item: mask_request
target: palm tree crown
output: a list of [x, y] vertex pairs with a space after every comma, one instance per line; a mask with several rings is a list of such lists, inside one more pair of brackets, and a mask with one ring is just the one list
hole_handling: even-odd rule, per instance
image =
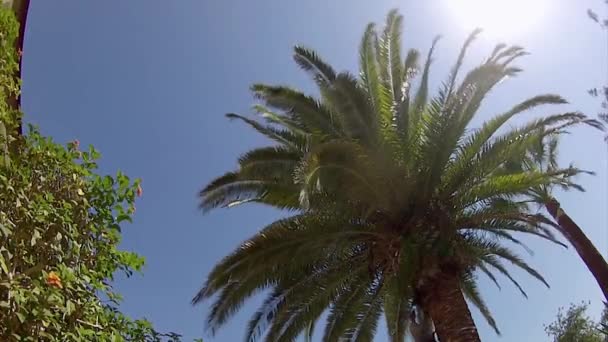
[[[466, 50], [479, 32], [475, 31], [466, 41], [449, 76], [434, 97], [429, 94], [429, 76], [435, 40], [421, 69], [416, 49], [401, 55], [402, 16], [391, 10], [384, 29], [378, 34], [373, 23], [367, 26], [360, 47], [360, 76], [337, 72], [310, 49], [295, 47], [294, 61], [315, 80], [319, 91], [318, 99], [286, 86], [253, 85], [251, 90], [260, 103], [254, 106], [261, 119], [252, 119], [236, 114], [227, 114], [228, 118], [242, 121], [276, 143], [249, 151], [239, 158], [239, 168], [212, 181], [200, 192], [202, 211], [254, 202], [289, 210], [292, 215], [271, 224], [246, 241], [214, 268], [193, 302], [216, 296], [207, 322], [213, 332], [225, 323], [251, 295], [267, 289], [267, 298], [251, 319], [245, 340], [291, 341], [303, 333], [310, 333], [322, 313], [329, 312], [322, 340], [372, 341], [379, 316], [385, 316], [392, 341], [402, 341], [416, 311], [430, 316], [440, 337], [461, 334], [452, 341], [466, 340], [465, 334], [477, 335], [462, 294], [474, 304], [497, 332], [496, 325], [477, 288], [475, 271], [481, 272], [498, 284], [495, 272], [505, 275], [525, 296], [525, 292], [504, 266], [505, 260], [547, 284], [541, 276], [503, 243], [521, 244], [514, 234], [529, 233], [557, 243], [550, 231], [554, 224], [544, 215], [530, 211], [521, 199], [529, 189], [563, 182], [563, 176], [580, 172], [573, 168], [514, 170], [503, 168], [505, 161], [521, 159], [540, 137], [560, 133], [573, 124], [595, 123], [576, 111], [549, 115], [506, 130], [503, 125], [515, 116], [539, 106], [563, 104], [567, 101], [556, 95], [541, 95], [525, 100], [473, 130], [469, 125], [487, 94], [503, 79], [521, 72], [511, 64], [525, 53], [521, 47], [498, 45], [486, 60], [460, 79], [459, 72]], [[454, 316], [470, 316], [459, 323]], [[412, 86], [418, 75], [417, 87]]]

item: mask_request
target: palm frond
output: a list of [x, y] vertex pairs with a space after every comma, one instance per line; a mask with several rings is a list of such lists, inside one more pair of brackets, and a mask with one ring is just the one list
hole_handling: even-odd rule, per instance
[[496, 45], [493, 51], [486, 61], [485, 61], [486, 63], [490, 62], [495, 59], [497, 55], [507, 47], [507, 44], [503, 43], [500, 43]]
[[380, 49], [377, 53], [383, 82], [388, 89], [392, 103], [397, 103], [401, 98], [402, 75], [401, 42], [401, 33], [403, 17], [399, 14], [397, 9], [393, 9], [388, 13], [384, 31], [379, 42]]
[[262, 100], [268, 107], [283, 111], [296, 123], [301, 127], [305, 127], [307, 133], [317, 133], [330, 136], [337, 137], [342, 135], [341, 119], [326, 106], [315, 99], [300, 92], [287, 87], [277, 86], [269, 86], [261, 84], [256, 84], [250, 87], [256, 98]]
[[410, 125], [409, 123], [410, 130], [416, 127], [422, 114], [423, 109], [426, 104], [428, 96], [428, 86], [430, 74], [430, 68], [432, 61], [432, 56], [437, 43], [441, 37], [436, 37], [433, 41], [428, 53], [427, 58], [423, 70], [419, 87], [414, 99], [412, 110], [410, 117]]
[[404, 341], [409, 324], [409, 318], [408, 316], [412, 308], [411, 301], [407, 294], [399, 292], [399, 287], [395, 278], [391, 281], [395, 284], [389, 285], [384, 297], [383, 302], [384, 306], [383, 307], [389, 338], [391, 342]]
[[[557, 133], [555, 131], [574, 125], [580, 124], [585, 117], [582, 113], [575, 112], [551, 115], [541, 119], [533, 120], [524, 126], [510, 131], [500, 136], [494, 138], [489, 142], [483, 145], [479, 152], [473, 158], [459, 166], [459, 172], [455, 173], [453, 169], [450, 173], [446, 196], [452, 191], [457, 188], [466, 188], [472, 186], [485, 177], [496, 172], [501, 166], [510, 161], [515, 160], [523, 160], [533, 144], [537, 143], [540, 136], [549, 136]], [[465, 171], [465, 169], [473, 171], [474, 172]], [[466, 164], [466, 168], [461, 166]]]
[[352, 341], [361, 342], [373, 342], [377, 328], [377, 324], [382, 311], [382, 292], [383, 284], [382, 280], [376, 280], [376, 284], [369, 290], [368, 294], [356, 316], [357, 320], [357, 324], [350, 334], [352, 334], [351, 339]]
[[[261, 197], [268, 189], [272, 185], [270, 182], [258, 180], [238, 180], [238, 175], [234, 173], [230, 173], [216, 180], [213, 187], [209, 186], [200, 192], [200, 200], [199, 208], [205, 213], [215, 208], [220, 207], [228, 206], [235, 202], [253, 200]], [[235, 180], [231, 180], [233, 175], [237, 175]], [[220, 186], [220, 181], [225, 183]]]
[[[247, 276], [255, 269], [256, 273], [275, 272], [277, 268], [282, 267], [286, 271], [295, 269], [299, 266], [309, 264], [314, 260], [315, 256], [321, 259], [326, 258], [330, 254], [347, 253], [344, 255], [350, 255], [351, 248], [359, 243], [370, 240], [376, 233], [367, 226], [348, 221], [338, 216], [322, 216], [318, 214], [300, 214], [274, 222], [243, 243], [240, 248], [220, 262], [210, 273], [207, 282], [193, 301], [198, 302], [215, 294], [225, 284], [231, 280], [234, 281]], [[287, 262], [290, 267], [284, 267]]]
[[264, 106], [259, 104], [256, 104], [251, 108], [265, 119], [267, 123], [277, 125], [292, 132], [296, 135], [301, 136], [305, 136], [309, 134], [306, 131], [307, 128], [301, 123], [294, 121], [290, 116], [274, 112]]
[[488, 250], [492, 254], [497, 256], [510, 262], [514, 265], [522, 269], [540, 281], [544, 284], [549, 288], [550, 287], [546, 280], [536, 270], [531, 267], [524, 261], [519, 257], [507, 249], [503, 247], [496, 244], [490, 244]]
[[266, 341], [291, 341], [304, 331], [310, 322], [318, 320], [319, 316], [328, 308], [335, 299], [351, 282], [357, 284], [365, 277], [365, 265], [356, 268], [351, 272], [328, 274], [305, 292], [299, 293], [299, 300], [292, 301], [281, 310], [278, 315], [266, 337]]
[[301, 46], [296, 46], [294, 49], [294, 59], [301, 68], [311, 74], [312, 77], [320, 87], [329, 87], [335, 79], [336, 73], [332, 67], [321, 59], [315, 51]]
[[386, 204], [377, 195], [378, 183], [373, 180], [380, 178], [375, 175], [372, 160], [356, 143], [338, 140], [319, 145], [312, 151], [308, 155], [302, 162], [295, 173], [296, 182], [301, 185], [301, 198], [302, 206], [306, 207], [310, 204], [308, 200], [312, 194], [323, 192], [341, 193], [343, 198], [350, 198], [358, 200], [365, 199], [365, 202], [379, 207]]
[[248, 324], [244, 342], [255, 342], [260, 339], [276, 314], [279, 308], [284, 302], [285, 297], [284, 290], [275, 288], [271, 294], [269, 294], [261, 306], [251, 318]]
[[304, 332], [304, 342], [312, 342], [312, 339], [314, 332], [316, 324], [316, 321], [313, 321], [309, 323]]
[[241, 307], [246, 300], [255, 294], [273, 285], [272, 281], [266, 279], [266, 275], [258, 273], [259, 274], [251, 274], [243, 280], [231, 281], [228, 285], [223, 287], [218, 297], [211, 307], [207, 322], [212, 334], [215, 334], [219, 328], [225, 324]]
[[374, 144], [377, 138], [376, 134], [378, 125], [378, 119], [374, 114], [373, 106], [369, 101], [363, 89], [359, 86], [359, 82], [350, 73], [340, 73], [337, 76], [333, 86], [327, 94], [327, 102], [334, 112], [340, 113], [342, 120], [342, 124], [347, 136], [355, 139], [367, 144]]
[[368, 278], [368, 280], [353, 287], [340, 296], [331, 309], [323, 340], [326, 341], [337, 341], [343, 339], [354, 341], [372, 341], [378, 319], [382, 309], [382, 302], [381, 298], [382, 282], [379, 280], [373, 280]]
[[305, 146], [305, 140], [295, 135], [291, 131], [285, 130], [279, 130], [269, 126], [265, 126], [260, 123], [256, 121], [234, 113], [227, 113], [226, 118], [240, 120], [244, 122], [261, 134], [273, 140], [278, 142], [283, 145], [296, 149], [303, 149]]
[[448, 99], [451, 95], [455, 85], [458, 74], [464, 60], [465, 55], [468, 48], [471, 44], [481, 32], [481, 29], [478, 28], [472, 31], [472, 32], [465, 41], [461, 49], [455, 65], [453, 67], [449, 77], [447, 94]]
[[[293, 182], [293, 176], [288, 177], [294, 173], [295, 169], [302, 157], [301, 152], [279, 146], [261, 148], [252, 150], [242, 155], [239, 159], [240, 170], [238, 175], [247, 179], [272, 180], [288, 183]], [[284, 176], [288, 176], [287, 180]]]
[[[564, 99], [559, 96], [550, 94], [537, 96], [522, 102], [514, 107], [506, 113], [499, 115], [484, 123], [483, 127], [479, 129], [467, 137], [464, 143], [460, 146], [460, 150], [456, 155], [447, 172], [452, 178], [465, 172], [474, 156], [478, 154], [483, 146], [489, 143], [489, 139], [509, 120], [513, 117], [521, 113], [542, 105], [561, 104], [568, 103]], [[456, 180], [450, 180], [448, 183], [456, 182]], [[448, 187], [452, 189], [455, 184]]]
[[502, 288], [499, 283], [497, 279], [491, 271], [487, 268], [485, 264], [481, 263], [476, 266], [476, 268], [480, 270], [489, 278], [490, 278], [499, 290], [502, 290]]
[[511, 281], [518, 289], [525, 298], [529, 298], [527, 294], [522, 287], [511, 275], [506, 268], [495, 256], [491, 255], [486, 255], [481, 258], [485, 264], [497, 270]]
[[409, 119], [410, 101], [410, 92], [413, 79], [418, 71], [419, 52], [415, 49], [410, 49], [407, 55], [404, 63], [401, 90], [402, 97], [398, 99], [395, 111], [396, 116], [394, 120], [396, 123], [398, 132], [401, 136], [401, 141], [408, 142], [408, 129], [410, 118]]
[[435, 170], [442, 170], [459, 147], [458, 142], [462, 139], [467, 127], [477, 112], [483, 101], [489, 92], [503, 79], [508, 76], [512, 76], [519, 71], [501, 64], [487, 63], [474, 69], [468, 73], [455, 93], [452, 96], [452, 86], [446, 86], [445, 104], [443, 105], [442, 118], [438, 120], [434, 132], [439, 136], [430, 136], [428, 140], [442, 142], [431, 152], [435, 158]]
[[477, 287], [477, 285], [473, 275], [471, 274], [464, 275], [461, 280], [462, 290], [465, 296], [479, 311], [493, 329], [499, 335], [501, 334], [497, 326], [496, 322], [481, 295]]
[[360, 48], [360, 73], [361, 81], [368, 95], [371, 104], [375, 112], [379, 114], [379, 124], [388, 125], [391, 121], [393, 106], [388, 86], [383, 81], [380, 72], [381, 69], [378, 61], [376, 48], [378, 38], [376, 33], [374, 24], [369, 24], [363, 36]]

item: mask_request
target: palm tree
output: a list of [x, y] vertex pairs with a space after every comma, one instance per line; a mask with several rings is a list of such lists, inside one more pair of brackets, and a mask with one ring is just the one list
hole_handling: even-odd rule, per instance
[[510, 118], [538, 106], [566, 103], [559, 95], [539, 95], [520, 103], [474, 130], [468, 127], [486, 95], [502, 80], [521, 71], [510, 64], [525, 53], [520, 47], [497, 46], [489, 57], [458, 82], [458, 75], [466, 50], [479, 31], [467, 39], [449, 76], [436, 96], [429, 97], [428, 84], [435, 39], [426, 59], [416, 92], [411, 85], [418, 71], [419, 52], [411, 49], [402, 59], [400, 43], [402, 17], [392, 10], [379, 37], [373, 24], [367, 26], [360, 48], [360, 78], [346, 72], [338, 73], [311, 50], [296, 46], [294, 58], [298, 65], [312, 76], [319, 88], [319, 99], [288, 87], [257, 84], [251, 90], [261, 103], [253, 107], [263, 120], [256, 120], [230, 113], [228, 118], [242, 121], [276, 143], [252, 150], [239, 157], [239, 168], [215, 179], [200, 192], [202, 211], [254, 202], [292, 211], [293, 215], [270, 224], [215, 266], [193, 303], [216, 296], [207, 321], [212, 333], [222, 326], [250, 296], [265, 289], [270, 293], [249, 324], [245, 340], [253, 342], [265, 334], [267, 341], [291, 341], [302, 333], [310, 333], [323, 312], [329, 312], [322, 340], [372, 341], [380, 315], [386, 318], [391, 341], [404, 341], [413, 311], [432, 321], [440, 341], [480, 341], [466, 299], [477, 307], [492, 327], [499, 331], [476, 286], [476, 270], [498, 283], [495, 272], [503, 274], [525, 295], [523, 290], [502, 262], [508, 261], [546, 284], [542, 276], [502, 243], [522, 244], [512, 233], [528, 233], [556, 243], [548, 217], [528, 210], [528, 205], [519, 200], [531, 188], [555, 184], [559, 176], [579, 172], [575, 168], [505, 172], [504, 161], [523, 158], [530, 145], [557, 126], [561, 130], [588, 120], [582, 113], [572, 112], [550, 115], [504, 132], [499, 131]]
[[[560, 203], [552, 194], [552, 186], [558, 186], [565, 190], [573, 189], [585, 191], [580, 185], [573, 182], [572, 177], [580, 173], [580, 170], [571, 174], [560, 175], [554, 184], [540, 186], [529, 191], [529, 195], [532, 201], [542, 205], [556, 222], [555, 228], [564, 236], [577, 252], [598, 283], [607, 301], [608, 301], [608, 265], [603, 257], [583, 231], [562, 208]], [[532, 144], [528, 157], [514, 162], [510, 167], [523, 168], [531, 171], [550, 172], [557, 168], [557, 157], [558, 135], [551, 135], [546, 138], [547, 141], [540, 141], [536, 144]], [[599, 129], [603, 129], [603, 125], [598, 122], [593, 124]], [[557, 134], [563, 133], [558, 131]]]
[[[592, 244], [580, 228], [562, 209], [558, 201], [548, 196], [544, 196], [538, 199], [545, 199], [546, 206], [547, 210], [551, 213], [562, 228], [567, 238], [575, 248], [589, 269], [593, 274], [601, 288], [606, 299], [608, 302], [608, 266], [602, 256]], [[598, 114], [598, 119], [605, 124], [608, 124], [608, 114], [606, 111], [608, 108], [608, 86], [604, 85], [601, 89], [595, 88], [589, 90], [589, 94], [595, 97], [601, 96], [601, 104], [603, 111]], [[606, 32], [608, 32], [608, 19], [600, 19], [599, 15], [589, 8], [587, 11], [588, 16]], [[608, 143], [608, 135], [604, 135], [604, 141]]]
[[583, 231], [562, 208], [559, 201], [548, 193], [538, 193], [542, 197], [538, 197], [539, 202], [544, 204], [546, 209], [558, 224], [560, 231], [575, 249], [587, 267], [593, 275], [601, 289], [608, 302], [608, 265], [603, 257]]

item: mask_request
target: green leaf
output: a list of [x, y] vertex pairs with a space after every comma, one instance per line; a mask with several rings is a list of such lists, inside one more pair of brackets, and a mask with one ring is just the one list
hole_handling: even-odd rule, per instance
[[132, 222], [132, 220], [131, 215], [130, 215], [126, 213], [122, 213], [118, 215], [116, 219], [118, 223], [120, 223], [124, 221]]
[[35, 229], [30, 240], [30, 245], [32, 246], [36, 245], [37, 240], [38, 240], [42, 237], [39, 231]]
[[71, 300], [67, 300], [66, 307], [66, 312], [69, 316], [73, 311], [74, 313], [75, 308], [75, 304]]
[[0, 255], [0, 267], [4, 272], [4, 273], [8, 275], [9, 273], [8, 267], [7, 266], [3, 255], [1, 253]]
[[0, 224], [0, 234], [1, 232], [4, 237], [9, 237], [12, 233], [11, 229], [5, 225], [1, 223]]

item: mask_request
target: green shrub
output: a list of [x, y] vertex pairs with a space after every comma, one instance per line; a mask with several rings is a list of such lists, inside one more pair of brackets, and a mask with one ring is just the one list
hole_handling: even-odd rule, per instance
[[119, 171], [114, 177], [97, 175], [96, 170], [99, 154], [92, 146], [82, 152], [77, 140], [64, 146], [54, 142], [31, 127], [27, 135], [17, 134], [20, 116], [7, 102], [18, 93], [19, 87], [15, 77], [18, 66], [18, 56], [13, 47], [17, 32], [17, 23], [10, 10], [0, 8], [0, 147], [0, 282], [0, 341], [179, 341], [179, 334], [158, 334], [147, 320], [132, 320], [117, 310], [121, 296], [112, 290], [111, 283], [116, 272], [121, 271], [128, 275], [141, 270], [145, 260], [137, 254], [117, 249], [121, 236], [121, 223], [130, 222], [135, 209], [134, 201], [141, 192], [139, 180], [132, 180]]

